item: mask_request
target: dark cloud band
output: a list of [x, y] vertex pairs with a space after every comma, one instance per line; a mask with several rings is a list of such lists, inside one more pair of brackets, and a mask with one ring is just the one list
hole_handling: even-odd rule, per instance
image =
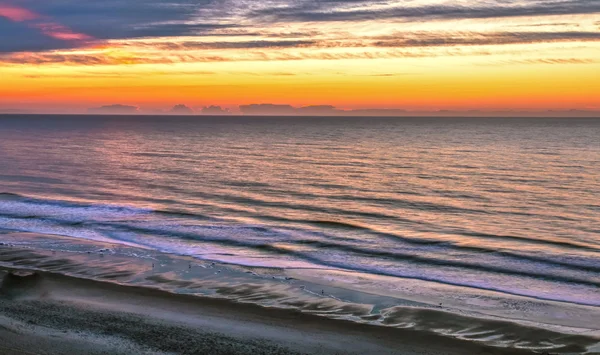
[[[547, 1], [529, 0], [476, 0], [467, 6], [447, 2], [443, 5], [417, 5], [413, 2], [385, 0], [270, 0], [255, 3], [242, 0], [58, 0], [49, 1], [28, 0], [0, 0], [0, 5], [12, 10], [13, 18], [0, 16], [0, 33], [10, 33], [10, 36], [0, 36], [0, 52], [35, 52], [95, 45], [107, 40], [126, 40], [159, 37], [190, 37], [187, 41], [160, 42], [160, 49], [168, 50], [252, 49], [316, 47], [322, 48], [343, 47], [387, 47], [392, 48], [473, 45], [489, 45], [565, 41], [599, 41], [600, 29], [575, 32], [559, 31], [550, 27], [547, 32], [453, 33], [401, 33], [375, 38], [363, 38], [359, 33], [343, 35], [313, 31], [291, 31], [285, 24], [301, 22], [310, 24], [334, 22], [385, 21], [425, 22], [429, 21], [504, 18], [508, 17], [594, 14], [600, 12], [600, 0], [551, 0]], [[54, 38], [20, 20], [19, 15], [36, 14], [52, 21], [52, 26], [64, 30]], [[256, 40], [239, 41], [199, 42], [191, 39], [196, 36], [231, 37], [241, 36], [256, 37]], [[77, 35], [87, 40], [75, 41], [65, 39]], [[270, 38], [282, 40], [263, 40]]]
[[[507, 6], [505, 1], [496, 1], [494, 6], [433, 5], [419, 6], [393, 6], [396, 2], [385, 2], [392, 7], [381, 9], [364, 9], [372, 1], [307, 1], [298, 6], [265, 8], [252, 12], [253, 16], [275, 22], [321, 22], [344, 21], [389, 20], [419, 21], [437, 19], [449, 20], [464, 19], [481, 19], [515, 17], [549, 16], [554, 15], [572, 15], [600, 13], [600, 2], [596, 0], [572, 0], [539, 2], [523, 1], [518, 5]], [[349, 3], [355, 5], [362, 5], [348, 8]]]

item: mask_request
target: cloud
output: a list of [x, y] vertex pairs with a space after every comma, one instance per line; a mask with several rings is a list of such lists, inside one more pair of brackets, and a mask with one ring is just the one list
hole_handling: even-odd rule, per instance
[[295, 109], [295, 113], [302, 115], [312, 115], [316, 116], [323, 115], [334, 115], [339, 113], [340, 111], [333, 106], [329, 105], [314, 105], [302, 107]]
[[[292, 53], [281, 51], [250, 51], [238, 52], [232, 56], [205, 54], [201, 52], [183, 53], [160, 52], [154, 53], [145, 53], [145, 55], [121, 55], [115, 56], [109, 53], [92, 53], [86, 54], [78, 52], [67, 52], [57, 53], [53, 52], [39, 53], [12, 53], [0, 54], [0, 65], [16, 65], [31, 64], [35, 65], [52, 64], [72, 65], [76, 66], [117, 65], [190, 63], [269, 61], [340, 60], [386, 58], [413, 58], [436, 57], [442, 55], [464, 55], [460, 53], [438, 53], [422, 51], [418, 52], [391, 48], [382, 48], [382, 50], [367, 50], [356, 52], [339, 52], [305, 51]], [[296, 73], [279, 73], [280, 76], [289, 76]]]
[[[196, 20], [195, 15], [200, 9], [214, 0], [174, 0], [167, 2], [156, 0], [65, 0], [48, 1], [28, 0], [0, 0], [0, 28], [3, 22], [2, 17], [13, 22], [26, 23], [26, 26], [12, 28], [9, 36], [0, 36], [0, 51], [37, 51], [85, 46], [85, 43], [67, 45], [51, 41], [44, 42], [35, 37], [35, 33], [25, 30], [26, 27], [37, 28], [41, 33], [53, 38], [66, 41], [83, 40], [109, 40], [161, 36], [166, 37], [196, 35], [218, 29], [239, 26], [234, 24], [227, 25], [211, 20], [203, 22]], [[18, 45], [24, 42], [29, 45]]]
[[[241, 50], [277, 50], [309, 48], [363, 48], [374, 47], [387, 48], [489, 45], [568, 41], [599, 41], [599, 32], [593, 27], [580, 26], [581, 31], [556, 31], [556, 25], [578, 24], [578, 18], [569, 15], [591, 16], [600, 12], [600, 0], [476, 0], [468, 2], [456, 0], [441, 1], [437, 0], [404, 1], [388, 0], [268, 0], [262, 1], [230, 0], [59, 0], [48, 1], [30, 0], [0, 0], [0, 33], [11, 33], [0, 37], [0, 53], [39, 52], [79, 48], [94, 49], [102, 47], [128, 47], [133, 51], [140, 48], [150, 51], [186, 52], [238, 50], [242, 58], [233, 59], [221, 54], [164, 54], [160, 62], [167, 62], [169, 57], [174, 61], [212, 61], [247, 60], [248, 55]], [[485, 20], [486, 25], [496, 25], [508, 17], [542, 18], [544, 22], [525, 25], [518, 22], [515, 26], [529, 26], [534, 31], [498, 32], [498, 26], [491, 26], [489, 32], [474, 32], [462, 19]], [[153, 62], [144, 52], [118, 59], [99, 55], [94, 58], [73, 58], [65, 61], [84, 64], [102, 61], [117, 64], [139, 64]], [[398, 31], [404, 25], [422, 27], [429, 23], [438, 24], [444, 20], [456, 31]], [[347, 56], [361, 57], [361, 54], [325, 53], [313, 53], [320, 59], [343, 59]], [[61, 57], [29, 57], [42, 63], [61, 62]], [[288, 57], [279, 60], [295, 60], [308, 59], [304, 53], [285, 53]], [[377, 21], [377, 28], [367, 26], [363, 21]], [[385, 29], [399, 32], [385, 36]], [[272, 58], [284, 54], [273, 54]]]
[[290, 105], [263, 104], [262, 104], [252, 104], [248, 105], [241, 105], [239, 108], [242, 113], [246, 115], [294, 115], [296, 111], [294, 107]]
[[138, 41], [129, 43], [124, 43], [123, 46], [140, 47], [145, 47], [160, 50], [180, 51], [187, 50], [231, 49], [254, 49], [277, 48], [294, 48], [315, 46], [318, 42], [310, 40], [287, 40], [277, 41], [271, 40], [267, 41], [263, 40], [255, 41], [219, 41], [215, 42], [201, 41], [170, 42], [142, 42]]
[[215, 115], [213, 116], [220, 115], [229, 115], [232, 113], [227, 109], [225, 109], [219, 106], [215, 106], [211, 105], [212, 106], [203, 107], [200, 111], [202, 115]]
[[358, 109], [354, 110], [345, 111], [345, 114], [352, 116], [377, 117], [386, 117], [403, 116], [407, 115], [408, 111], [401, 109]]
[[12, 53], [10, 54], [0, 55], [0, 62], [7, 64], [14, 64], [18, 65], [29, 64], [37, 65], [48, 64], [59, 64], [86, 65], [98, 65], [119, 64], [118, 60], [105, 56], [99, 55], [66, 53], [62, 54], [56, 53]]
[[557, 64], [561, 65], [568, 64], [591, 64], [600, 63], [600, 60], [596, 59], [584, 58], [539, 58], [535, 59], [509, 60], [495, 62], [488, 65], [500, 65], [504, 64], [508, 65], [521, 64], [545, 64], [552, 65]]
[[51, 17], [65, 25], [99, 39], [114, 39], [161, 35], [169, 36], [186, 34], [191, 31], [223, 27], [217, 23], [191, 23], [198, 10], [212, 2], [212, 0], [172, 0], [168, 1], [158, 0], [56, 0], [50, 1], [28, 0], [22, 0], [23, 7]]
[[[35, 65], [54, 64], [81, 66], [115, 66], [122, 65], [225, 62], [272, 61], [332, 60], [418, 58], [430, 58], [442, 56], [490, 56], [494, 53], [489, 48], [479, 48], [474, 46], [494, 46], [512, 44], [525, 44], [558, 42], [571, 43], [576, 42], [600, 41], [600, 32], [571, 31], [555, 32], [471, 32], [449, 31], [417, 31], [415, 32], [398, 32], [387, 35], [365, 37], [359, 40], [353, 40], [347, 48], [344, 43], [321, 41], [274, 41], [268, 44], [251, 41], [210, 43], [187, 41], [183, 43], [171, 43], [160, 41], [154, 43], [143, 41], [139, 42], [138, 47], [132, 42], [127, 42], [107, 50], [98, 49], [87, 51], [79, 50], [67, 51], [16, 53], [0, 53], [0, 65], [16, 65], [31, 64]], [[541, 57], [528, 59], [544, 64], [585, 64], [594, 63], [588, 58], [566, 59]], [[179, 74], [202, 75], [215, 74], [210, 71], [178, 71], [169, 70], [165, 72], [157, 71], [152, 75], [175, 75]], [[259, 75], [293, 76], [299, 73], [283, 72], [262, 73]], [[375, 76], [398, 76], [398, 73], [364, 74]], [[231, 48], [248, 49], [247, 51], [226, 51]], [[279, 47], [287, 44], [293, 47]], [[120, 76], [119, 72], [115, 72], [115, 76]], [[247, 76], [253, 73], [242, 73]], [[470, 46], [475, 48], [464, 50]], [[191, 49], [195, 47], [204, 49]], [[514, 49], [509, 53], [515, 53]]]
[[443, 4], [414, 5], [410, 3], [391, 1], [378, 1], [358, 0], [354, 1], [336, 0], [321, 1], [309, 0], [296, 5], [290, 1], [289, 6], [267, 7], [253, 11], [252, 15], [265, 21], [278, 22], [323, 22], [385, 20], [421, 21], [428, 20], [484, 19], [496, 18], [588, 14], [600, 12], [600, 3], [596, 0], [571, 0], [539, 2], [530, 0], [505, 2], [501, 0], [483, 1], [475, 1], [473, 6], [468, 6], [447, 2]]
[[578, 27], [581, 25], [575, 22], [549, 22], [551, 23], [547, 23], [527, 24], [522, 24], [511, 26], [512, 27], [564, 27]]
[[190, 108], [187, 106], [182, 104], [178, 104], [171, 108], [171, 110], [167, 113], [174, 115], [190, 115], [194, 114], [194, 111]]
[[245, 115], [264, 116], [396, 116], [405, 113], [405, 110], [391, 109], [375, 109], [353, 110], [342, 110], [330, 105], [314, 105], [299, 107], [294, 107], [290, 105], [260, 104], [252, 104], [250, 105], [243, 105], [239, 107], [240, 111]]
[[[599, 117], [600, 113], [596, 110], [579, 110], [575, 109], [567, 110], [450, 110], [409, 110], [392, 108], [364, 109], [340, 109], [330, 105], [319, 105], [296, 107], [285, 104], [251, 104], [238, 106], [242, 114], [248, 116], [287, 116], [310, 117], [430, 117], [482, 117], [486, 116], [497, 117]], [[230, 111], [217, 106], [209, 106], [201, 109], [202, 115], [233, 115]]]
[[521, 44], [547, 42], [580, 41], [600, 41], [600, 32], [569, 31], [555, 32], [493, 32], [489, 33], [479, 32], [423, 32], [401, 33], [385, 36], [375, 37], [376, 41], [371, 44], [376, 47], [392, 47], [396, 48], [405, 47], [431, 47], [467, 45], [492, 45]]
[[126, 114], [139, 114], [139, 108], [135, 106], [131, 106], [118, 104], [113, 105], [102, 106], [97, 108], [89, 108], [87, 113], [94, 114], [105, 114], [110, 115], [119, 114], [117, 115]]
[[[3, 36], [0, 36], [0, 53], [7, 53], [25, 51], [43, 51], [57, 49], [64, 49], [75, 48], [81, 44], [70, 41], [63, 41], [59, 39], [47, 36], [43, 34], [37, 29], [31, 27], [24, 23], [4, 21], [0, 20], [0, 32]], [[11, 34], [11, 36], [4, 35]]]
[[218, 29], [236, 27], [236, 25], [228, 25], [204, 23], [193, 24], [183, 23], [175, 23], [173, 24], [153, 24], [146, 26], [142, 26], [129, 33], [125, 32], [120, 36], [116, 35], [114, 39], [142, 38], [149, 37], [180, 37], [202, 35], [207, 35]]
[[[92, 40], [92, 37], [85, 34], [77, 32], [55, 21], [51, 18], [37, 13], [28, 9], [16, 6], [0, 3], [0, 30], [5, 33], [11, 33], [11, 36], [4, 36], [0, 37], [0, 52], [11, 51], [34, 50], [38, 50], [62, 48], [69, 48], [81, 46], [82, 42]], [[1, 21], [1, 18], [7, 19], [9, 21]]]
[[38, 29], [43, 34], [49, 37], [65, 41], [79, 41], [90, 40], [93, 38], [83, 33], [78, 33], [74, 32], [68, 28], [60, 24], [51, 22], [41, 22], [32, 25], [32, 27]]
[[0, 17], [3, 17], [14, 22], [18, 22], [29, 21], [39, 18], [39, 15], [33, 12], [26, 9], [11, 5], [7, 4], [0, 4]]

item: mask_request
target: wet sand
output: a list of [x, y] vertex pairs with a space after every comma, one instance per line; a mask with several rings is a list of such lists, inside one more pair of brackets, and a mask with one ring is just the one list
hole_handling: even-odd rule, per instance
[[346, 321], [325, 318], [290, 310], [270, 309], [250, 304], [235, 303], [231, 301], [173, 294], [163, 291], [80, 279], [48, 273], [14, 272], [5, 269], [0, 272], [3, 282], [0, 291], [0, 354], [126, 354], [138, 353], [159, 354], [167, 353], [190, 354], [392, 354], [528, 354], [526, 350], [494, 348], [424, 332], [354, 323]]

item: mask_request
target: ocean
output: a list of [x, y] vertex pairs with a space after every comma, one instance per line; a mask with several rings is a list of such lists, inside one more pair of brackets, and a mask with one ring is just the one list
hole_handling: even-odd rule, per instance
[[[79, 265], [98, 263], [98, 255], [110, 254], [130, 260], [119, 264], [119, 271], [149, 262], [156, 273], [155, 260], [186, 258], [190, 267], [222, 265], [231, 270], [243, 270], [253, 282], [232, 275], [237, 285], [270, 282], [316, 298], [327, 297], [341, 302], [371, 305], [369, 312], [381, 314], [395, 306], [441, 308], [445, 311], [534, 324], [573, 333], [598, 334], [600, 325], [600, 211], [600, 119], [564, 118], [193, 117], [2, 115], [0, 123], [0, 242], [29, 250], [76, 254]], [[210, 294], [199, 284], [178, 284], [173, 292]], [[186, 269], [178, 274], [165, 266], [164, 276], [194, 281]], [[118, 282], [143, 283], [139, 271]], [[1, 264], [20, 265], [15, 259], [0, 258]], [[39, 264], [34, 267], [61, 272], [61, 268]], [[210, 278], [227, 283], [227, 272]], [[264, 294], [270, 287], [261, 287], [254, 295]], [[277, 297], [255, 297], [257, 303]]]

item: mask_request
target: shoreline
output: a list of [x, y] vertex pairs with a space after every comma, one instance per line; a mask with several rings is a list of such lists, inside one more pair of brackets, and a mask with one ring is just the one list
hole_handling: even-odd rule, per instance
[[[269, 309], [252, 304], [242, 304], [220, 299], [202, 298], [189, 295], [178, 295], [159, 290], [113, 284], [39, 272], [29, 272], [0, 268], [0, 276], [4, 279], [0, 292], [0, 339], [5, 340], [0, 347], [2, 353], [11, 354], [11, 348], [34, 353], [42, 350], [48, 354], [62, 354], [74, 349], [92, 354], [108, 351], [114, 354], [132, 352], [156, 353], [173, 352], [187, 354], [209, 352], [215, 354], [248, 354], [252, 353], [275, 354], [307, 353], [312, 354], [466, 354], [529, 354], [533, 352], [522, 349], [503, 349], [441, 336], [436, 334], [392, 327], [383, 327], [325, 318], [292, 310]], [[26, 338], [33, 338], [31, 345], [27, 345]], [[12, 333], [21, 335], [9, 340]], [[582, 350], [572, 348], [568, 351]]]
[[[0, 281], [12, 272], [27, 277], [10, 276], [0, 289], [0, 339], [12, 343], [10, 334], [28, 334], [44, 345], [57, 337], [79, 348], [56, 353], [95, 353], [94, 344], [122, 344], [101, 353], [160, 353], [171, 347], [182, 347], [177, 353], [202, 353], [202, 343], [187, 344], [186, 339], [193, 338], [213, 343], [220, 338], [230, 353], [386, 354], [552, 354], [600, 354], [598, 333], [587, 328], [566, 330], [557, 325], [541, 324], [480, 314], [473, 309], [463, 310], [420, 301], [372, 294], [297, 278], [285, 273], [257, 274], [252, 270], [196, 260], [192, 267], [191, 259], [163, 254], [157, 259], [142, 259], [129, 255], [130, 249], [106, 249], [106, 245], [79, 241], [75, 251], [43, 250], [24, 246], [5, 244], [0, 247]], [[153, 333], [160, 334], [173, 334], [174, 340], [166, 344], [143, 340]], [[109, 331], [89, 319], [106, 319], [115, 328]], [[145, 325], [132, 333], [129, 328], [138, 323]], [[35, 238], [33, 234], [13, 234], [17, 237]], [[60, 345], [45, 345], [44, 349], [52, 349]], [[150, 343], [153, 350], [141, 349]], [[325, 295], [313, 291], [325, 289]], [[388, 302], [385, 307], [376, 302]]]

